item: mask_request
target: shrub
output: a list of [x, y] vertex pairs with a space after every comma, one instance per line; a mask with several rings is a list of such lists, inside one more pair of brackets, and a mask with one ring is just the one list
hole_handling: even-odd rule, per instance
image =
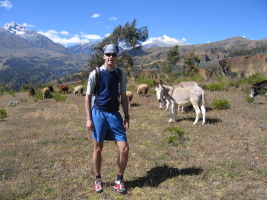
[[249, 76], [246, 82], [249, 84], [253, 85], [253, 84], [263, 81], [264, 79], [265, 78], [261, 77], [259, 73], [255, 73], [257, 74], [251, 74], [253, 75]]
[[127, 86], [127, 90], [130, 91], [137, 91], [137, 86], [132, 84], [132, 85]]
[[215, 91], [215, 90], [220, 91], [225, 90], [227, 85], [226, 82], [221, 82], [217, 83], [213, 83], [206, 85], [203, 86], [203, 88], [204, 90]]
[[62, 95], [58, 93], [55, 93], [53, 96], [53, 98], [57, 101], [66, 101], [67, 97], [67, 96]]
[[43, 95], [42, 94], [40, 91], [37, 91], [34, 98], [34, 101], [39, 101], [37, 100], [43, 99]]
[[166, 139], [166, 141], [170, 144], [179, 144], [176, 142], [179, 142], [183, 141], [183, 137], [185, 132], [183, 131], [185, 130], [180, 130], [179, 128], [175, 127], [169, 127], [168, 126], [167, 131], [174, 133], [173, 134], [168, 136]]
[[5, 119], [3, 118], [7, 117], [7, 113], [6, 110], [2, 109], [0, 109], [0, 119]]
[[230, 80], [228, 84], [229, 84], [230, 87], [235, 87], [237, 88], [243, 83], [245, 82], [241, 79], [233, 79], [231, 80]]
[[214, 99], [211, 106], [213, 109], [224, 110], [228, 109], [230, 108], [230, 104], [228, 100], [222, 99]]
[[149, 87], [150, 88], [154, 86], [154, 79], [147, 78], [141, 77], [137, 78], [136, 80], [140, 82], [140, 84], [147, 84]]

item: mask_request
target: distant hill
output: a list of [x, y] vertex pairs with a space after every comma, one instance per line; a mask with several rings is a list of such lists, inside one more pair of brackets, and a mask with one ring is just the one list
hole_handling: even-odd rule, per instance
[[60, 78], [70, 74], [77, 73], [86, 68], [86, 64], [88, 60], [87, 56], [83, 54], [74, 54], [61, 44], [54, 43], [54, 42], [45, 36], [34, 31], [29, 31], [24, 27], [13, 22], [1, 27], [0, 28], [0, 84], [7, 84], [13, 89], [19, 89], [22, 84], [27, 84], [31, 82], [35, 82], [46, 83], [51, 80]]
[[[225, 69], [230, 69], [233, 67], [231, 65], [227, 65], [224, 63], [234, 63], [235, 58], [231, 58], [231, 62], [220, 62], [221, 60], [230, 59], [228, 56], [235, 52], [243, 50], [251, 50], [249, 54], [243, 56], [245, 57], [254, 55], [258, 53], [257, 49], [267, 47], [267, 39], [257, 40], [251, 40], [241, 37], [233, 37], [225, 40], [209, 43], [194, 45], [183, 46], [179, 46], [180, 60], [177, 65], [183, 66], [183, 58], [186, 53], [193, 51], [199, 56], [201, 60], [200, 67], [213, 71], [218, 75], [227, 75]], [[168, 51], [171, 47], [156, 47], [154, 48], [142, 49], [132, 54], [134, 59], [135, 67], [136, 70], [140, 70], [151, 69], [160, 67], [160, 62], [165, 59]], [[250, 72], [243, 72], [242, 70], [242, 74], [250, 75], [255, 72], [256, 73], [260, 71], [264, 72], [263, 75], [267, 76], [267, 72], [265, 73], [266, 69], [264, 69], [265, 65], [264, 66], [265, 60], [259, 60], [257, 56], [254, 64], [252, 58], [244, 60], [249, 60], [245, 71], [250, 70]], [[239, 67], [236, 62], [235, 65], [235, 70], [239, 76], [241, 71], [236, 69], [237, 68], [243, 68], [244, 63], [242, 62]], [[257, 70], [247, 67], [251, 64], [252, 65], [258, 66]], [[261, 54], [266, 55], [262, 50]], [[264, 59], [264, 56], [261, 58]]]
[[94, 49], [98, 44], [100, 42], [89, 42], [91, 43], [82, 44], [78, 44], [73, 46], [67, 47], [69, 51], [73, 54], [77, 54], [81, 53], [85, 55], [89, 58], [95, 53], [96, 53], [96, 50]]
[[[94, 48], [98, 42], [92, 42], [85, 44], [80, 44], [73, 46], [67, 48], [60, 44], [55, 43], [45, 36], [35, 31], [28, 30], [24, 27], [12, 22], [0, 28], [0, 84], [7, 84], [13, 89], [19, 89], [22, 84], [27, 84], [31, 82], [39, 83], [55, 82], [63, 77], [78, 73], [87, 69], [87, 63], [91, 56], [96, 52]], [[146, 43], [142, 49], [134, 52], [130, 52], [133, 57], [134, 63], [134, 71], [151, 69], [160, 67], [160, 62], [164, 60], [169, 49], [173, 46], [177, 44], [179, 45], [180, 60], [177, 64], [178, 68], [183, 65], [183, 58], [186, 53], [193, 51], [199, 56], [201, 60], [200, 67], [208, 69], [220, 75], [227, 75], [230, 69], [239, 75], [242, 74], [249, 75], [252, 73], [260, 71], [267, 76], [266, 63], [266, 54], [258, 49], [267, 47], [267, 39], [257, 40], [251, 40], [241, 37], [235, 37], [215, 42], [195, 45], [190, 45], [166, 36], [158, 38], [151, 42]], [[236, 56], [238, 51], [249, 52], [247, 55], [241, 54], [244, 58], [240, 59], [240, 56]], [[261, 54], [262, 56], [253, 57], [254, 54]], [[234, 57], [229, 57], [229, 55], [234, 55]]]

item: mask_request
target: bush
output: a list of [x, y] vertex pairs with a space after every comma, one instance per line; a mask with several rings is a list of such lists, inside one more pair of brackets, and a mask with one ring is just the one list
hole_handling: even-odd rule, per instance
[[127, 91], [135, 91], [136, 93], [137, 89], [137, 86], [132, 84], [133, 85], [128, 85], [127, 87]]
[[34, 98], [34, 101], [39, 101], [37, 100], [43, 99], [43, 97], [42, 92], [38, 91], [37, 90]]
[[3, 119], [7, 117], [7, 114], [6, 110], [2, 109], [0, 109], [0, 119]]
[[150, 88], [154, 86], [154, 79], [147, 78], [141, 77], [140, 77], [135, 80], [139, 81], [140, 84], [147, 84], [149, 87]]
[[176, 142], [180, 142], [183, 141], [183, 137], [185, 132], [183, 131], [185, 130], [180, 130], [179, 128], [175, 127], [169, 127], [168, 126], [167, 131], [174, 133], [173, 134], [167, 137], [166, 140], [169, 144], [179, 144]]
[[66, 101], [67, 97], [67, 96], [62, 95], [58, 93], [55, 93], [53, 96], [53, 98], [57, 101]]
[[225, 90], [227, 85], [226, 82], [220, 82], [218, 83], [213, 83], [206, 85], [203, 86], [204, 91], [205, 90], [212, 91], [217, 91], [215, 90], [220, 91]]
[[230, 104], [228, 100], [222, 99], [214, 99], [211, 106], [213, 109], [224, 110], [228, 109], [230, 108]]
[[247, 82], [246, 80], [247, 83], [252, 85], [262, 81], [264, 80], [263, 76], [262, 78], [259, 73], [255, 73], [257, 74], [252, 74], [252, 75], [248, 77]]
[[230, 87], [234, 87], [237, 88], [243, 83], [245, 82], [241, 79], [233, 79], [231, 80], [230, 80], [228, 84], [229, 84]]

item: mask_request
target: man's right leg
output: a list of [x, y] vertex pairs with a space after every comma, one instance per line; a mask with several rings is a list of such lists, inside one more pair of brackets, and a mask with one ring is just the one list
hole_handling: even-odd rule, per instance
[[101, 174], [101, 163], [102, 159], [101, 155], [103, 148], [103, 142], [100, 143], [93, 139], [94, 144], [93, 155], [93, 169], [96, 176], [95, 184], [94, 189], [95, 191], [99, 193], [103, 191], [102, 185]]

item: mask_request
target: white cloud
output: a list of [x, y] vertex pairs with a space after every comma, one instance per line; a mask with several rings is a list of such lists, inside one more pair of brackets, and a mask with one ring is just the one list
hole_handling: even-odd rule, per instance
[[109, 17], [109, 20], [117, 20], [117, 17]]
[[94, 39], [92, 40], [103, 39], [101, 37], [97, 35], [83, 34], [81, 36], [87, 39]]
[[182, 38], [182, 41], [185, 42], [188, 40], [186, 38]]
[[90, 17], [95, 18], [101, 17], [100, 16], [100, 14], [94, 14]]
[[150, 38], [145, 42], [141, 44], [144, 45], [152, 43], [155, 41], [160, 41], [164, 43], [172, 45], [174, 44], [181, 45], [185, 45], [185, 43], [183, 43], [187, 40], [184, 38], [181, 39], [183, 40], [174, 39], [176, 38], [171, 38], [166, 35], [165, 35], [161, 37], [152, 37]]
[[8, 9], [12, 8], [13, 7], [11, 1], [7, 0], [3, 0], [5, 1], [0, 1], [0, 7], [4, 7]]
[[78, 34], [72, 35], [70, 35], [68, 31], [59, 31], [61, 32], [54, 30], [49, 30], [44, 32], [42, 31], [37, 32], [44, 35], [47, 37], [53, 41], [53, 42], [62, 44], [63, 45], [68, 46], [71, 44], [78, 44], [91, 42], [89, 41], [92, 40], [102, 39], [101, 37], [96, 35], [92, 35], [81, 33], [81, 35], [76, 35]]
[[22, 26], [27, 27], [36, 27], [34, 25], [26, 24], [28, 23], [23, 23]]

